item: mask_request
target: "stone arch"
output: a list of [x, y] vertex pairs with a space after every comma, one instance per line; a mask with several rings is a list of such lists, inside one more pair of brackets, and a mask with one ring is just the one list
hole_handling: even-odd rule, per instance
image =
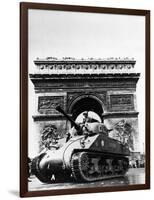
[[103, 120], [102, 115], [104, 111], [103, 107], [104, 107], [103, 103], [97, 96], [89, 94], [83, 94], [85, 95], [81, 95], [77, 97], [72, 101], [71, 105], [70, 105], [68, 110], [71, 115], [72, 113], [72, 118], [75, 120], [78, 115], [84, 111], [92, 111], [99, 115], [99, 116], [103, 122]]

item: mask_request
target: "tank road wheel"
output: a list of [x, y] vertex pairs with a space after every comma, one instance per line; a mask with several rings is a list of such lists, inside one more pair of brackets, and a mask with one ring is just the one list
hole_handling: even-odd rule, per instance
[[124, 173], [126, 173], [129, 168], [129, 163], [128, 159], [124, 159], [122, 164], [123, 166]]
[[89, 168], [89, 159], [87, 154], [86, 153], [82, 153], [84, 154], [81, 154], [80, 160], [80, 164], [81, 170], [85, 173], [87, 173]]
[[113, 167], [113, 173], [116, 174], [114, 175], [119, 174], [120, 170], [118, 159], [114, 159], [112, 163]]
[[37, 157], [32, 160], [32, 172], [41, 182], [46, 183], [51, 183], [52, 174], [51, 174], [46, 170], [44, 170], [40, 169], [39, 164], [41, 160], [46, 154], [45, 153], [41, 154], [41, 155]]
[[108, 175], [111, 174], [112, 170], [111, 172], [110, 161], [109, 159], [106, 159], [104, 163], [104, 175]]
[[105, 159], [101, 158], [103, 159], [100, 159], [98, 163], [98, 167], [100, 172], [100, 176], [103, 177], [105, 173], [105, 163], [106, 165]]
[[124, 168], [124, 164], [123, 166], [124, 160], [122, 159], [118, 161], [119, 165], [119, 174], [124, 175], [126, 171]]

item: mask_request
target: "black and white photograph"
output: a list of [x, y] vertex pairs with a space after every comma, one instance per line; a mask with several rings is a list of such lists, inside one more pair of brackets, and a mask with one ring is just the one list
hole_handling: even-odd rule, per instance
[[146, 164], [146, 132], [145, 117], [146, 109], [145, 105], [146, 99], [146, 52], [146, 35], [145, 16], [141, 15], [114, 14], [105, 12], [104, 13], [39, 9], [28, 9], [28, 119], [28, 155], [27, 159], [28, 175], [27, 179], [29, 192], [38, 191], [51, 191], [72, 189], [97, 188], [116, 187], [122, 187], [136, 185], [144, 185], [146, 181], [146, 172], [145, 168]]

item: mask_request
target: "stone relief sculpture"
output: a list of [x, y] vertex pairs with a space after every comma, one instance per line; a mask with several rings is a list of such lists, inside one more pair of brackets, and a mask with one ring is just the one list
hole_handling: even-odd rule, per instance
[[128, 145], [130, 150], [133, 151], [134, 149], [133, 134], [133, 128], [131, 124], [126, 121], [126, 120], [123, 119], [121, 120], [114, 125], [112, 133], [112, 137], [119, 140], [120, 141], [124, 144], [127, 144]]
[[46, 113], [46, 112], [50, 113], [54, 113], [56, 112], [54, 108], [59, 105], [61, 105], [63, 108], [64, 102], [64, 97], [62, 96], [41, 96], [40, 98], [39, 96], [38, 107], [38, 111], [41, 113]]
[[46, 125], [41, 132], [41, 137], [40, 146], [42, 150], [45, 149], [58, 148], [58, 141], [60, 137], [57, 132], [57, 127], [55, 125], [51, 124], [47, 125]]

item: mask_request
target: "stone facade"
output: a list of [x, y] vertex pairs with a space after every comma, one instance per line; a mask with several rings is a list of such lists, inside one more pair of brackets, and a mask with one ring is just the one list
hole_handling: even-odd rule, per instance
[[60, 105], [65, 111], [68, 114], [75, 120], [80, 113], [86, 110], [93, 111], [98, 114], [101, 119], [109, 129], [111, 128], [120, 120], [124, 119], [133, 126], [134, 147], [134, 151], [138, 152], [139, 135], [138, 130], [138, 116], [136, 98], [136, 85], [141, 74], [133, 72], [135, 64], [135, 61], [127, 58], [123, 59], [96, 59], [78, 60], [71, 58], [67, 58], [58, 60], [55, 58], [48, 58], [46, 59], [38, 59], [34, 61], [36, 67], [33, 73], [30, 74], [30, 79], [34, 85], [36, 102], [35, 113], [33, 117], [34, 121], [37, 125], [37, 129], [40, 133], [44, 126], [52, 124], [57, 127], [57, 131], [61, 137], [65, 137], [65, 134], [71, 125], [62, 115], [55, 110], [55, 106]]

